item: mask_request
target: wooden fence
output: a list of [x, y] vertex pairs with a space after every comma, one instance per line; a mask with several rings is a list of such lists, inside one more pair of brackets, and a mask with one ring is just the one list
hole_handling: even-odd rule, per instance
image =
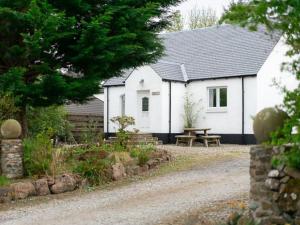
[[72, 129], [71, 130], [73, 135], [76, 140], [80, 140], [80, 139], [84, 134], [89, 133], [99, 134], [104, 132], [104, 118], [103, 116], [95, 115], [76, 115], [72, 114], [74, 115], [68, 115], [68, 119], [72, 125]]

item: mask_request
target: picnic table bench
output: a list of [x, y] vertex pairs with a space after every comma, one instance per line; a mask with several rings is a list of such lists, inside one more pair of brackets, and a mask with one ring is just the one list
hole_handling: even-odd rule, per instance
[[220, 146], [220, 142], [221, 136], [215, 135], [211, 135], [209, 136], [201, 136], [200, 139], [202, 139], [204, 143], [205, 146], [208, 147], [209, 147], [209, 143], [214, 143], [218, 146]]
[[191, 148], [196, 138], [196, 136], [186, 135], [178, 135], [174, 137], [176, 137], [176, 144], [178, 147], [178, 144], [183, 142], [184, 143], [188, 143]]

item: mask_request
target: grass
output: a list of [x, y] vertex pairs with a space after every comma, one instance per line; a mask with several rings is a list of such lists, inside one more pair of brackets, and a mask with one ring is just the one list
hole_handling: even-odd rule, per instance
[[4, 176], [0, 176], [0, 187], [9, 185], [10, 184], [10, 180], [8, 178]]
[[241, 153], [237, 152], [230, 152], [224, 153], [224, 152], [220, 154], [198, 155], [200, 154], [179, 155], [177, 156], [175, 160], [169, 163], [161, 165], [158, 170], [151, 171], [150, 176], [160, 176], [171, 173], [190, 170], [196, 168], [209, 166], [209, 165], [224, 161], [234, 159], [232, 158], [237, 158], [241, 156]]

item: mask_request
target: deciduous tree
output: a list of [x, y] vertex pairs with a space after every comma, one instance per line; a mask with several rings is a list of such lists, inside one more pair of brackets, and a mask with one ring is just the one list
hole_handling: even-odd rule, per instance
[[190, 30], [194, 29], [208, 27], [214, 25], [218, 22], [218, 18], [216, 14], [216, 11], [211, 8], [200, 8], [196, 6], [190, 11], [189, 16], [188, 25]]
[[167, 28], [166, 30], [169, 32], [171, 32], [182, 31], [184, 28], [185, 23], [184, 18], [181, 13], [180, 11], [178, 11], [174, 12], [174, 13], [170, 19], [170, 24]]

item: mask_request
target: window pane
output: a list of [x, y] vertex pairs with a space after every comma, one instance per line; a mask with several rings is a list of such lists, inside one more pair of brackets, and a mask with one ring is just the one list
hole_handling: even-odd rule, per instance
[[220, 107], [227, 107], [227, 88], [220, 88]]
[[217, 90], [215, 89], [209, 89], [209, 107], [217, 107]]
[[148, 112], [149, 110], [149, 98], [145, 97], [142, 99], [142, 111], [144, 112]]

